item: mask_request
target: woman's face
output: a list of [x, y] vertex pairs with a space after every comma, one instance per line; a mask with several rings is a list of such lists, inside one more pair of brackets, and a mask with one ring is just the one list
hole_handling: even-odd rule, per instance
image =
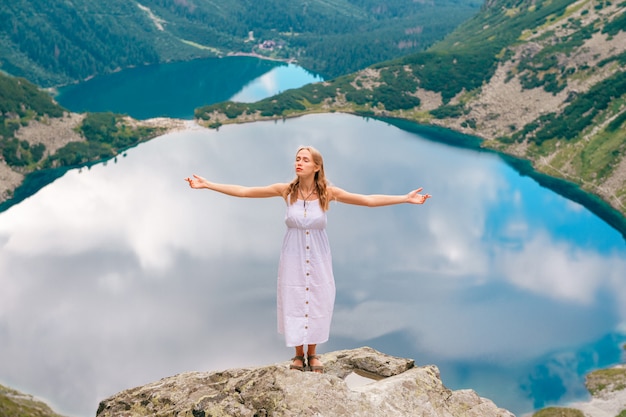
[[305, 149], [301, 149], [296, 156], [295, 163], [295, 167], [296, 175], [300, 177], [306, 177], [314, 175], [319, 169], [319, 168], [315, 163], [309, 150]]

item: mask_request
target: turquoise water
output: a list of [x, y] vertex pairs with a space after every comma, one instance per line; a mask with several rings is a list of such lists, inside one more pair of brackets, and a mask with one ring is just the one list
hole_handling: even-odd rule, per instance
[[129, 115], [137, 119], [146, 119], [158, 117], [193, 119], [194, 109], [202, 106], [231, 99], [242, 102], [252, 102], [307, 83], [320, 80], [320, 78], [295, 65], [274, 61], [262, 60], [250, 57], [230, 57], [228, 58], [215, 58], [140, 67], [113, 74], [92, 79], [86, 82], [61, 88], [56, 98], [59, 104], [74, 112], [99, 112], [110, 111]]
[[[276, 332], [275, 283], [278, 255], [284, 230], [284, 202], [274, 199], [242, 200], [188, 188], [182, 179], [195, 172], [216, 181], [252, 185], [289, 181], [293, 176], [293, 156], [298, 145], [311, 144], [323, 151], [327, 175], [335, 185], [361, 193], [404, 193], [420, 185], [434, 197], [424, 206], [396, 206], [373, 209], [333, 204], [329, 212], [329, 230], [337, 287], [337, 299], [330, 340], [320, 352], [364, 346], [440, 367], [443, 382], [451, 389], [470, 388], [520, 416], [544, 406], [585, 399], [584, 373], [623, 361], [626, 336], [626, 246], [622, 234], [586, 208], [521, 175], [497, 155], [450, 146], [425, 133], [411, 132], [384, 122], [336, 113], [279, 121], [221, 127], [219, 131], [196, 128], [159, 137], [103, 164], [69, 171], [32, 196], [0, 214], [0, 355], [13, 360], [0, 363], [0, 383], [21, 389], [49, 402], [60, 413], [80, 417], [93, 415], [100, 400], [119, 391], [184, 371], [211, 370], [283, 362], [293, 355]], [[256, 78], [232, 94], [250, 98], [259, 87], [279, 84]]]

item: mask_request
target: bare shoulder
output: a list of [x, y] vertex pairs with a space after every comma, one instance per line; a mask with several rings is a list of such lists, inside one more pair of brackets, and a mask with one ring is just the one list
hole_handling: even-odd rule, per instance
[[288, 191], [290, 184], [291, 183], [276, 183], [270, 186], [275, 190], [275, 191], [277, 195], [281, 196], [282, 197], [286, 200], [287, 199], [287, 195], [286, 194]]
[[285, 193], [289, 186], [289, 184], [287, 183], [276, 183], [269, 185], [265, 188], [272, 191], [277, 195], [284, 196]]
[[270, 187], [280, 191], [283, 191], [287, 189], [289, 185], [289, 183], [275, 183], [268, 186]]
[[339, 187], [335, 186], [328, 186], [327, 191], [328, 189], [328, 197], [330, 201], [334, 201], [333, 200], [341, 202], [350, 196], [352, 194]]
[[367, 206], [371, 205], [371, 197], [361, 194], [350, 192], [338, 187], [333, 186], [328, 187], [329, 191], [329, 197], [330, 201], [336, 201], [342, 203], [356, 205]]
[[284, 194], [289, 184], [281, 183], [275, 183], [270, 185], [251, 187], [243, 187], [241, 194], [239, 196], [243, 197], [258, 198], [274, 197], [279, 196], [284, 197]]
[[327, 191], [329, 200], [335, 200], [338, 194], [342, 191], [344, 191], [340, 188], [335, 186], [330, 185], [327, 187]]

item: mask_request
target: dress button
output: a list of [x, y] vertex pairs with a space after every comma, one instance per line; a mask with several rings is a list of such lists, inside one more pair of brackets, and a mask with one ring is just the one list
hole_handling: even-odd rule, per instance
[[305, 304], [309, 304], [309, 301], [306, 301]]
[[305, 318], [308, 318], [308, 314], [305, 314]]
[[306, 287], [306, 291], [309, 291], [309, 287]]
[[310, 273], [307, 272], [306, 275], [309, 276], [310, 276]]
[[308, 326], [303, 327], [306, 329], [308, 329]]
[[306, 263], [310, 263], [310, 259], [309, 261], [307, 258]]
[[306, 246], [306, 249], [308, 250], [311, 248], [308, 246]]

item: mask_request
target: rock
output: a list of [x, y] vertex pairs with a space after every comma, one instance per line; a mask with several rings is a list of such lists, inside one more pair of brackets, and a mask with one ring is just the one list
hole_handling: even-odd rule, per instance
[[[393, 357], [366, 347], [357, 349], [332, 352], [320, 356], [326, 367], [325, 374], [288, 370], [289, 362], [248, 369], [234, 369], [218, 372], [192, 372], [179, 374], [144, 386], [123, 391], [101, 402], [97, 411], [97, 417], [121, 417], [158, 416], [163, 417], [276, 416], [374, 416], [513, 417], [512, 413], [496, 406], [492, 401], [480, 397], [472, 390], [452, 391], [443, 385], [437, 367], [431, 365], [416, 367], [413, 360]], [[371, 378], [371, 382], [357, 387], [350, 387], [345, 378], [354, 373]]]
[[38, 417], [62, 417], [53, 411], [48, 405], [28, 394], [25, 394], [16, 390], [0, 385], [0, 416], [5, 417], [27, 416]]
[[592, 396], [589, 401], [570, 404], [569, 406], [582, 411], [586, 417], [592, 417], [615, 416], [622, 415], [626, 409], [626, 364], [620, 364], [609, 368], [597, 370], [586, 375], [586, 386]]

